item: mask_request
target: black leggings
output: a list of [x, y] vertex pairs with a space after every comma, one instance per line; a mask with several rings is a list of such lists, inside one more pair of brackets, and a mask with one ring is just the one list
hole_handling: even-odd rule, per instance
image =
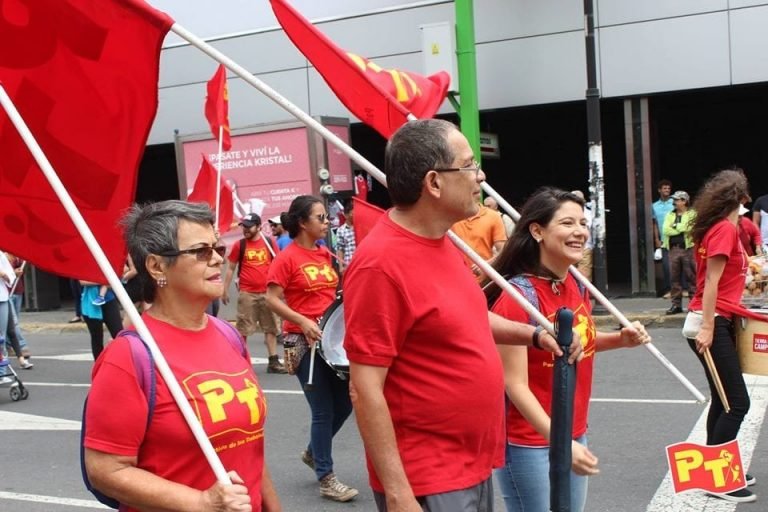
[[707, 419], [707, 445], [715, 445], [731, 441], [737, 437], [741, 424], [750, 407], [750, 400], [743, 377], [736, 349], [734, 330], [732, 322], [721, 316], [716, 316], [713, 340], [710, 352], [718, 373], [730, 407], [730, 412], [726, 413], [704, 359], [695, 349], [695, 340], [688, 339], [689, 346], [693, 349], [705, 370], [711, 393], [711, 401]]
[[122, 321], [117, 300], [112, 300], [101, 306], [103, 320], [96, 319], [83, 315], [83, 317], [91, 337], [91, 347], [94, 360], [96, 360], [103, 349], [103, 326], [105, 323], [113, 339], [122, 329]]

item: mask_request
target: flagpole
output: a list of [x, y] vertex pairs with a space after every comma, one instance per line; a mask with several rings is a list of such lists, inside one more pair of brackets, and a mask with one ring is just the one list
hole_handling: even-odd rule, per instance
[[218, 149], [217, 172], [216, 192], [215, 213], [215, 222], [216, 232], [219, 233], [219, 213], [220, 207], [221, 185], [222, 163], [223, 141], [223, 125], [219, 125], [218, 144]]
[[[185, 40], [223, 65], [266, 96], [335, 146], [383, 185], [386, 186], [386, 176], [369, 161], [321, 124], [233, 60], [177, 23], [173, 23], [171, 30]], [[552, 324], [535, 308], [510, 284], [471, 248], [453, 233], [449, 231], [449, 237], [486, 275], [519, 303], [522, 308], [554, 337], [556, 336]], [[694, 396], [700, 402], [705, 402], [706, 398], [656, 349], [651, 351], [664, 365]], [[587, 288], [596, 292], [595, 297], [608, 301], [587, 281]], [[501, 204], [512, 207], [494, 191], [492, 195]], [[614, 306], [611, 311], [620, 314], [617, 318], [626, 320], [626, 325], [632, 325]], [[483, 190], [493, 190], [490, 186], [482, 182]], [[416, 118], [410, 114], [409, 118]]]
[[74, 224], [107, 280], [118, 300], [128, 315], [136, 330], [151, 352], [158, 370], [163, 378], [211, 467], [220, 483], [230, 485], [231, 481], [227, 473], [177, 381], [150, 332], [141, 318], [102, 249], [52, 166], [10, 98], [2, 84], [0, 84], [0, 103], [23, 140]]

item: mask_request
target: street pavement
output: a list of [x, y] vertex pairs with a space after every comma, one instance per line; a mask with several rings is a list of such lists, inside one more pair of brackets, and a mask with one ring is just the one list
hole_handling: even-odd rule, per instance
[[[707, 409], [644, 348], [597, 354], [589, 435], [590, 448], [600, 459], [601, 474], [591, 479], [587, 510], [596, 512], [671, 511], [733, 511], [736, 506], [696, 493], [672, 496], [664, 450], [668, 444], [689, 440], [701, 442], [703, 414]], [[35, 369], [18, 373], [31, 392], [28, 401], [11, 402], [6, 386], [0, 387], [0, 427], [3, 445], [0, 467], [0, 512], [61, 512], [100, 509], [81, 482], [78, 456], [81, 414], [92, 364], [87, 333], [82, 324], [67, 324], [72, 309], [41, 313], [22, 313], [23, 326], [34, 356]], [[258, 335], [249, 340], [258, 376], [270, 403], [266, 439], [268, 463], [286, 511], [310, 511], [375, 510], [367, 479], [362, 445], [352, 417], [334, 441], [335, 468], [341, 480], [361, 490], [359, 497], [351, 503], [340, 504], [320, 499], [313, 473], [300, 462], [299, 453], [307, 442], [309, 426], [308, 407], [294, 376], [266, 374], [265, 350]], [[631, 318], [647, 323], [655, 345], [701, 392], [708, 396], [703, 371], [679, 333], [683, 315], [672, 318], [663, 315], [669, 302], [658, 299], [618, 299], [615, 303]], [[755, 492], [768, 495], [768, 468], [763, 464], [749, 465], [751, 460], [768, 460], [768, 446], [761, 431], [768, 393], [768, 379], [748, 376], [753, 405], [740, 436], [744, 464], [758, 480]], [[766, 510], [763, 498], [756, 504], [740, 505], [747, 510]], [[603, 329], [614, 329], [618, 323], [607, 318], [600, 321]], [[231, 306], [220, 314], [230, 319]], [[496, 510], [504, 510], [499, 497]]]

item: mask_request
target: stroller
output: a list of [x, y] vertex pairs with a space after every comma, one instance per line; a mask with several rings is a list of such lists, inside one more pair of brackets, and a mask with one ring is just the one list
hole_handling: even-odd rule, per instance
[[25, 400], [29, 397], [29, 392], [20, 379], [7, 358], [4, 358], [0, 353], [0, 381], [0, 387], [7, 384], [11, 385], [9, 391], [11, 400], [16, 401]]

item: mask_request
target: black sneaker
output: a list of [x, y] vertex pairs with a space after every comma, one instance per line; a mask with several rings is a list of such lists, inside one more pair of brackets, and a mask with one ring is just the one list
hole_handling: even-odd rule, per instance
[[756, 478], [752, 475], [747, 473], [745, 476], [745, 481], [747, 486], [752, 486], [756, 484]]
[[744, 488], [739, 490], [728, 493], [719, 494], [711, 493], [710, 495], [724, 500], [736, 503], [744, 503], [753, 502], [757, 500], [757, 496], [748, 489]]
[[682, 307], [680, 306], [671, 306], [666, 312], [667, 315], [679, 314], [683, 312]]

